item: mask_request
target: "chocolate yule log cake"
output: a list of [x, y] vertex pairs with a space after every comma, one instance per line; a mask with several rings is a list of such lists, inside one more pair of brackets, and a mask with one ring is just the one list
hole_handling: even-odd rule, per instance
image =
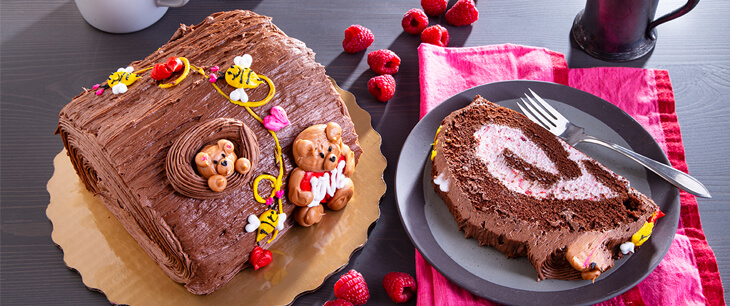
[[[314, 52], [302, 42], [288, 36], [272, 23], [271, 18], [248, 11], [214, 13], [196, 26], [181, 26], [168, 42], [146, 58], [121, 68], [111, 67], [109, 78], [78, 95], [60, 112], [58, 129], [75, 170], [83, 182], [117, 218], [129, 233], [166, 274], [195, 294], [208, 294], [221, 287], [241, 270], [250, 266], [258, 268], [271, 261], [270, 244], [296, 224], [292, 216], [298, 206], [289, 201], [285, 188], [290, 173], [296, 166], [291, 148], [297, 136], [310, 126], [327, 126], [327, 141], [348, 153], [348, 169], [352, 169], [362, 153], [348, 110], [325, 73], [324, 67], [316, 62]], [[332, 168], [320, 167], [325, 172]]]
[[473, 237], [482, 245], [494, 247], [510, 258], [526, 256], [537, 271], [537, 279], [593, 280], [614, 265], [614, 261], [631, 252], [649, 238], [656, 219], [663, 215], [653, 201], [630, 186], [628, 181], [564, 142], [520, 113], [497, 105], [477, 96], [470, 105], [452, 113], [443, 120], [436, 136], [431, 157], [434, 188], [448, 207], [466, 238]]

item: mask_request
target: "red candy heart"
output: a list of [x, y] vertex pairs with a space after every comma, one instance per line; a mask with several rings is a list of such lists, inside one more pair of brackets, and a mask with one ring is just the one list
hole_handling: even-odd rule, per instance
[[167, 65], [163, 64], [156, 64], [153, 68], [150, 75], [153, 79], [160, 81], [170, 77], [173, 71]]
[[253, 264], [254, 269], [256, 270], [267, 265], [272, 261], [273, 257], [272, 252], [268, 250], [265, 250], [258, 246], [256, 246], [250, 253], [249, 263]]
[[170, 57], [165, 63], [170, 70], [174, 72], [177, 72], [183, 69], [183, 63], [179, 58], [175, 57]]

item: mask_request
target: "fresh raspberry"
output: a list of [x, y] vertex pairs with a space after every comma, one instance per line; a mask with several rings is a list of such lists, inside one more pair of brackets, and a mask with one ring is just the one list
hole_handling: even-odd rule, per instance
[[383, 286], [391, 299], [397, 303], [403, 303], [409, 300], [417, 291], [417, 285], [414, 278], [409, 274], [401, 272], [388, 272], [383, 279]]
[[371, 78], [368, 82], [368, 90], [378, 101], [385, 102], [389, 100], [394, 96], [396, 84], [395, 85], [395, 80], [392, 75], [388, 74], [384, 74]]
[[342, 299], [338, 299], [334, 300], [328, 301], [322, 306], [352, 306], [354, 305], [350, 302], [346, 300]]
[[410, 34], [419, 34], [427, 27], [429, 22], [428, 18], [425, 13], [421, 9], [414, 8], [406, 12], [402, 20], [402, 26], [405, 31]]
[[342, 275], [339, 280], [335, 283], [334, 288], [335, 296], [339, 299], [343, 299], [353, 303], [355, 305], [362, 305], [366, 303], [370, 296], [368, 288], [364, 278], [360, 273], [353, 269], [347, 273]]
[[393, 51], [386, 49], [382, 49], [373, 51], [368, 54], [367, 61], [368, 64], [373, 71], [378, 74], [394, 74], [398, 72], [401, 59]]
[[445, 28], [440, 25], [435, 25], [427, 28], [421, 33], [421, 38], [422, 42], [444, 47], [448, 45], [449, 41], [449, 34], [446, 28]]
[[372, 44], [374, 40], [374, 35], [369, 29], [364, 27], [360, 25], [352, 25], [345, 30], [345, 38], [343, 41], [343, 47], [345, 52], [352, 53], [356, 53], [364, 50]]
[[469, 25], [477, 21], [479, 17], [479, 13], [475, 6], [474, 0], [458, 0], [454, 5], [446, 14], [445, 16], [448, 23], [455, 26], [460, 26]]
[[421, 5], [427, 15], [436, 17], [442, 15], [446, 11], [448, 0], [421, 0]]

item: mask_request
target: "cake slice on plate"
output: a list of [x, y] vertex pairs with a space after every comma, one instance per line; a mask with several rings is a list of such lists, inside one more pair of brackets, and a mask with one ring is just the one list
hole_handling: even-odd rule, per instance
[[444, 119], [437, 133], [431, 157], [434, 188], [447, 206], [467, 238], [473, 237], [482, 245], [492, 246], [509, 257], [526, 256], [537, 271], [539, 279], [593, 280], [614, 265], [614, 261], [641, 245], [649, 236], [655, 220], [662, 215], [653, 201], [630, 186], [628, 180], [614, 173], [598, 162], [570, 146], [520, 113], [497, 105], [477, 96], [471, 104], [452, 113]]

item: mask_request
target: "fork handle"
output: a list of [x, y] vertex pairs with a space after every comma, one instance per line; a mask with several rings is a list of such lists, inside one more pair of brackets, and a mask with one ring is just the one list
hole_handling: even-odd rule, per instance
[[707, 198], [711, 197], [710, 193], [703, 184], [693, 177], [685, 173], [665, 164], [659, 162], [616, 144], [611, 143], [585, 134], [585, 138], [580, 141], [601, 145], [621, 153], [655, 173], [659, 176], [681, 189], [686, 191], [696, 196]]

